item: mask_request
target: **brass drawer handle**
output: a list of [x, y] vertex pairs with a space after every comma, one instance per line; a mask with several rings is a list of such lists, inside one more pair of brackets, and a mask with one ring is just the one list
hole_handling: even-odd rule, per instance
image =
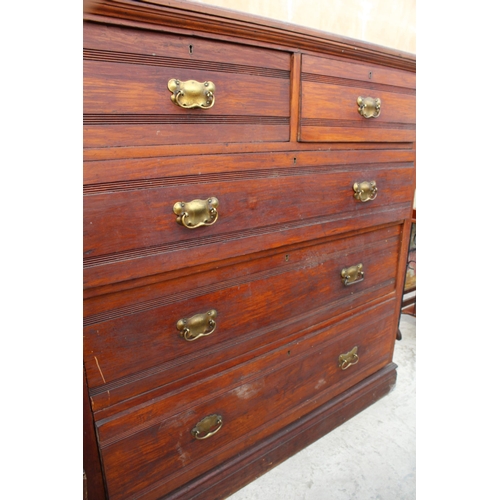
[[362, 202], [373, 201], [377, 196], [378, 188], [377, 190], [376, 181], [364, 181], [362, 182], [356, 182], [353, 184], [354, 196], [355, 199]]
[[206, 417], [201, 420], [191, 431], [192, 436], [199, 440], [207, 439], [215, 434], [219, 431], [223, 424], [222, 418], [219, 414], [214, 414]]
[[362, 263], [352, 266], [342, 269], [341, 273], [341, 277], [345, 286], [349, 286], [360, 282], [364, 280], [363, 264]]
[[193, 200], [190, 202], [176, 202], [173, 207], [173, 212], [178, 216], [176, 220], [179, 224], [191, 229], [197, 228], [201, 226], [208, 226], [213, 224], [217, 221], [218, 217], [217, 207], [219, 206], [218, 198], [212, 197], [206, 200]]
[[376, 118], [380, 115], [381, 109], [381, 98], [363, 97], [357, 97], [358, 111], [361, 116], [365, 118]]
[[195, 315], [187, 319], [183, 318], [178, 321], [176, 326], [179, 331], [181, 336], [187, 341], [193, 341], [201, 337], [210, 335], [215, 331], [216, 327], [215, 319], [217, 316], [217, 311], [213, 309], [205, 313]]
[[343, 370], [345, 370], [352, 365], [356, 364], [359, 360], [359, 356], [357, 354], [358, 347], [356, 345], [352, 350], [347, 353], [339, 355], [339, 367]]
[[168, 83], [168, 89], [172, 92], [171, 99], [173, 103], [182, 108], [190, 109], [191, 108], [195, 108], [208, 109], [214, 106], [215, 100], [215, 86], [213, 82], [207, 81], [201, 83], [193, 80], [189, 80], [184, 82], [177, 79], [171, 79]]

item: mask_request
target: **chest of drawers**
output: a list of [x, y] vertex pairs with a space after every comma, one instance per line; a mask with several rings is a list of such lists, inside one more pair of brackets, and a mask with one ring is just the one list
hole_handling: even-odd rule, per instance
[[396, 382], [396, 369], [392, 357], [399, 316], [415, 179], [415, 56], [297, 27], [183, 1], [95, 1], [84, 16], [84, 348], [85, 468], [90, 499], [222, 499], [342, 423], [389, 392]]

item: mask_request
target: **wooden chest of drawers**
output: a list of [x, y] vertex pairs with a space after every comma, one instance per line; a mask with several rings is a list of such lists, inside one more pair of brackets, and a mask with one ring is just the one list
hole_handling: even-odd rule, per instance
[[396, 381], [396, 369], [392, 357], [399, 316], [415, 179], [415, 57], [302, 28], [184, 2], [116, 0], [94, 2], [84, 16], [84, 347], [85, 469], [90, 499], [222, 499], [390, 392]]

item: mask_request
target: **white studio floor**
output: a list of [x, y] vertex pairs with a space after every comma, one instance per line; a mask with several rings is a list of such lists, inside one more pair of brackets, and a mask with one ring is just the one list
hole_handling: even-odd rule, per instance
[[414, 500], [416, 496], [416, 414], [415, 406], [416, 394], [416, 318], [402, 314], [400, 325], [402, 340], [395, 342], [394, 362], [399, 366], [396, 386], [392, 392], [330, 433], [287, 460], [228, 498], [235, 500]]

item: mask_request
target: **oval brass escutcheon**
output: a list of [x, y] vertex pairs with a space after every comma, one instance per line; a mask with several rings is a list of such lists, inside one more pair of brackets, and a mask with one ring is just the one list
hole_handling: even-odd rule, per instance
[[376, 185], [376, 181], [365, 181], [361, 182], [356, 182], [353, 184], [354, 198], [359, 201], [364, 202], [370, 201], [375, 199], [377, 195], [378, 189]]
[[213, 82], [207, 81], [201, 83], [194, 80], [189, 80], [184, 82], [177, 79], [171, 79], [168, 83], [168, 89], [172, 92], [171, 99], [173, 103], [182, 108], [188, 109], [193, 108], [209, 109], [214, 106], [215, 100], [215, 86]]
[[356, 364], [359, 360], [359, 356], [357, 354], [358, 347], [356, 345], [352, 350], [347, 353], [339, 355], [339, 366], [343, 371], [352, 365]]
[[341, 273], [341, 277], [345, 286], [348, 286], [353, 284], [358, 283], [364, 280], [363, 264], [359, 262], [359, 264], [342, 269]]
[[178, 216], [176, 220], [179, 224], [190, 229], [194, 229], [203, 226], [208, 226], [213, 224], [217, 221], [218, 217], [217, 207], [219, 206], [218, 198], [212, 197], [206, 200], [193, 200], [190, 202], [176, 202], [173, 207], [173, 212]]
[[223, 424], [222, 418], [219, 414], [214, 414], [206, 417], [201, 420], [191, 431], [191, 433], [196, 439], [201, 440], [206, 439], [212, 436], [219, 431]]
[[359, 114], [365, 118], [376, 118], [380, 115], [381, 109], [381, 98], [363, 97], [357, 97], [358, 110]]
[[217, 316], [217, 311], [213, 309], [204, 313], [195, 315], [189, 318], [184, 318], [179, 320], [176, 325], [177, 329], [185, 340], [189, 341], [193, 341], [201, 337], [210, 335], [216, 330], [216, 324], [215, 320]]

